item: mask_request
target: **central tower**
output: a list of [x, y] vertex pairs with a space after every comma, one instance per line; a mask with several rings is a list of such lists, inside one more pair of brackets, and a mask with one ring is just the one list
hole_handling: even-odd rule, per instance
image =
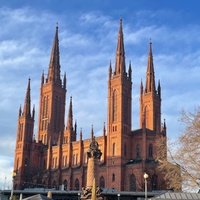
[[129, 149], [129, 145], [131, 129], [131, 112], [132, 80], [131, 82], [132, 76], [131, 64], [129, 64], [128, 74], [126, 71], [125, 55], [123, 34], [122, 19], [120, 19], [120, 24], [118, 36], [118, 40], [116, 54], [115, 69], [112, 73], [112, 67], [110, 62], [109, 72], [108, 89], [108, 127], [107, 160], [108, 166], [107, 175], [108, 183], [107, 188], [115, 188], [123, 191], [123, 168], [126, 161], [130, 155]]

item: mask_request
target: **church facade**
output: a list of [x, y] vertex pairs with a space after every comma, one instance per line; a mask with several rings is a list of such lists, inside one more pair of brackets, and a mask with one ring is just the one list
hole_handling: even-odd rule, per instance
[[[102, 131], [102, 136], [94, 138], [97, 141], [102, 154], [101, 158], [99, 162], [96, 180], [98, 185], [102, 188], [108, 188], [123, 191], [144, 191], [144, 176], [145, 171], [149, 175], [148, 182], [148, 190], [157, 190], [166, 189], [166, 185], [162, 175], [157, 170], [158, 164], [156, 160], [156, 140], [161, 136], [166, 137], [166, 125], [161, 123], [161, 87], [159, 81], [156, 88], [152, 49], [152, 43], [149, 44], [149, 50], [146, 75], [146, 81], [145, 86], [141, 81], [140, 92], [140, 128], [136, 130], [132, 130], [132, 118], [131, 114], [132, 110], [132, 74], [131, 63], [126, 70], [122, 20], [120, 20], [120, 25], [119, 29], [116, 53], [116, 59], [114, 68], [110, 62], [108, 77], [108, 115], [107, 122]], [[68, 114], [67, 120], [65, 125], [66, 82], [66, 76], [61, 80], [60, 69], [60, 60], [58, 32], [58, 27], [56, 27], [56, 31], [51, 52], [48, 73], [46, 77], [43, 72], [41, 79], [38, 128], [38, 136], [37, 140], [33, 137], [35, 108], [31, 109], [30, 79], [29, 78], [23, 110], [20, 105], [19, 111], [15, 153], [14, 170], [16, 174], [14, 178], [14, 189], [22, 189], [28, 187], [41, 187], [58, 188], [62, 187], [66, 190], [79, 190], [86, 185], [87, 159], [87, 153], [91, 140], [95, 134], [92, 127], [91, 132], [91, 138], [82, 140], [82, 131], [77, 133], [77, 124], [73, 122], [73, 113], [72, 98], [70, 98]], [[79, 134], [79, 141], [76, 134]]]

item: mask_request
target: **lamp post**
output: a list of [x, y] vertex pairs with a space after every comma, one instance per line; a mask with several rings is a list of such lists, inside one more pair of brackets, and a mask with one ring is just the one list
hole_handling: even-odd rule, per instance
[[120, 200], [120, 194], [119, 193], [117, 194], [118, 200]]
[[10, 200], [14, 199], [13, 198], [14, 184], [14, 179], [16, 175], [16, 172], [14, 170], [12, 173], [12, 184], [11, 195], [9, 199]]
[[78, 194], [78, 200], [80, 200], [81, 193], [79, 191]]
[[143, 178], [144, 176], [145, 186], [145, 200], [147, 200], [147, 179], [149, 176], [145, 171]]

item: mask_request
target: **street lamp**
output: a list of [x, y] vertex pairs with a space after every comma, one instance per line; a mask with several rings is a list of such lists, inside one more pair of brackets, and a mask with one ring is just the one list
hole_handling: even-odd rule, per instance
[[78, 200], [80, 200], [81, 193], [79, 191], [78, 194]]
[[147, 179], [149, 176], [145, 171], [143, 178], [144, 176], [145, 186], [145, 200], [147, 200]]
[[13, 198], [14, 184], [14, 179], [16, 175], [16, 172], [14, 170], [12, 173], [12, 184], [11, 195], [9, 199], [10, 200], [14, 199]]
[[120, 200], [120, 194], [119, 193], [117, 194], [118, 200]]

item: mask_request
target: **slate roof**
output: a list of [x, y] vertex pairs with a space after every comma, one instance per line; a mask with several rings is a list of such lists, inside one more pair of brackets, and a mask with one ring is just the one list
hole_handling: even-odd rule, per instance
[[148, 199], [151, 200], [169, 200], [167, 199], [172, 200], [200, 200], [200, 193], [192, 193], [176, 192], [169, 192], [165, 193], [156, 197]]
[[38, 195], [34, 195], [26, 198], [23, 198], [23, 200], [49, 200], [51, 199], [47, 197], [40, 194], [36, 194]]

